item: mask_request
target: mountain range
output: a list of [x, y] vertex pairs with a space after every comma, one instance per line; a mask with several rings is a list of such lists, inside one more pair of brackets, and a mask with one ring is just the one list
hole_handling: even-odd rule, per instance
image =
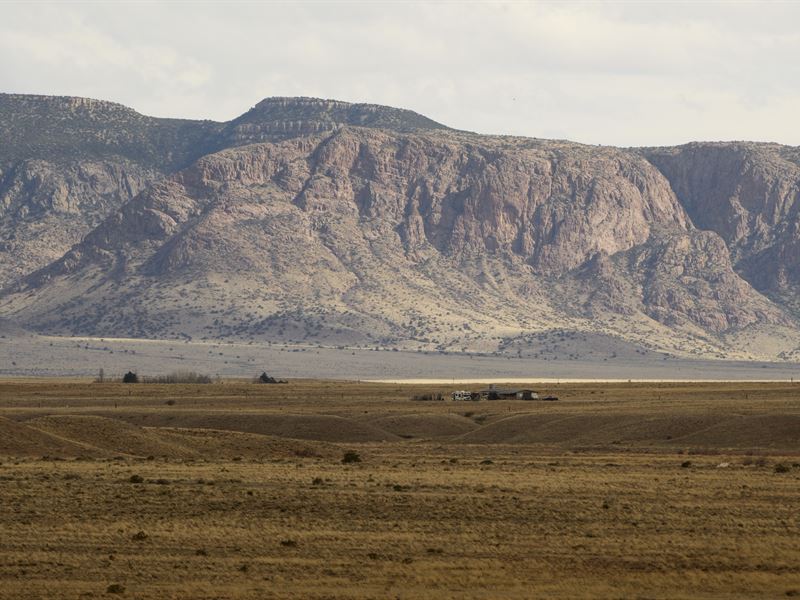
[[152, 118], [115, 103], [81, 98], [0, 94], [0, 320], [44, 334], [151, 338], [224, 339], [492, 353], [543, 358], [638, 355], [800, 360], [800, 148], [753, 142], [692, 143], [677, 147], [619, 148], [531, 138], [481, 135], [455, 130], [408, 110], [311, 98], [268, 98], [229, 123]]

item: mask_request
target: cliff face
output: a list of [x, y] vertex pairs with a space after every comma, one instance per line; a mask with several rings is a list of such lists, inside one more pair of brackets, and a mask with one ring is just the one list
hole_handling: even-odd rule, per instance
[[279, 141], [357, 123], [388, 130], [445, 129], [442, 125], [410, 111], [378, 106], [312, 99], [271, 98], [263, 101], [240, 117], [228, 123], [147, 117], [119, 104], [87, 98], [0, 94], [0, 223], [0, 290], [18, 279], [58, 258], [108, 215], [150, 183], [187, 166], [210, 152], [260, 141]]
[[[0, 282], [21, 278], [0, 297], [0, 315], [42, 332], [106, 336], [235, 338], [378, 345], [461, 351], [524, 348], [540, 331], [571, 330], [595, 340], [623, 340], [625, 348], [742, 358], [795, 356], [798, 331], [794, 288], [798, 281], [798, 152], [786, 147], [746, 144], [696, 144], [678, 148], [629, 150], [529, 139], [483, 136], [450, 130], [411, 111], [314, 99], [267, 98], [236, 120], [221, 124], [151, 119], [119, 106], [58, 99], [1, 122], [19, 135], [19, 120], [61, 127], [62, 147], [51, 141], [30, 159], [38, 134], [23, 138], [0, 168], [0, 253], [6, 252]], [[62, 151], [73, 132], [81, 142], [72, 161]], [[765, 343], [742, 346], [741, 340], [752, 333]]]
[[[28, 278], [15, 294], [7, 295], [5, 308], [33, 327], [64, 333], [170, 336], [178, 331], [213, 337], [260, 335], [279, 338], [402, 344], [454, 349], [491, 349], [497, 330], [513, 335], [556, 323], [625, 337], [632, 334], [625, 324], [613, 325], [613, 315], [628, 314], [640, 322], [637, 343], [676, 349], [663, 335], [666, 327], [684, 344], [686, 336], [710, 336], [754, 324], [791, 326], [786, 316], [733, 272], [725, 243], [714, 233], [695, 231], [664, 176], [638, 153], [555, 142], [487, 138], [452, 132], [395, 133], [366, 128], [343, 127], [325, 134], [227, 150], [207, 156], [125, 203], [62, 259]], [[63, 290], [55, 303], [53, 289]], [[111, 306], [127, 306], [115, 314]], [[88, 322], [87, 314], [103, 315]]]
[[[125, 206], [89, 235], [82, 249], [126, 250], [130, 244], [168, 241], [173, 235], [189, 236], [194, 228], [219, 212], [243, 212], [257, 216], [278, 204], [305, 225], [296, 232], [304, 237], [334, 234], [333, 229], [344, 228], [360, 236], [381, 236], [411, 261], [431, 253], [462, 261], [476, 256], [513, 257], [531, 266], [531, 273], [552, 276], [566, 273], [600, 252], [615, 254], [647, 242], [654, 227], [687, 230], [689, 221], [663, 178], [644, 159], [612, 149], [588, 149], [580, 146], [511, 144], [488, 140], [481, 146], [458, 136], [399, 135], [351, 127], [323, 137], [307, 137], [278, 144], [263, 144], [207, 156]], [[189, 266], [183, 261], [168, 260], [168, 253], [161, 253], [162, 267], [171, 271]], [[193, 256], [199, 269], [206, 259]]]
[[697, 227], [717, 232], [725, 241], [733, 256], [736, 270], [755, 287], [761, 291], [779, 293], [800, 285], [800, 150], [772, 144], [726, 143], [722, 144], [691, 144], [676, 148], [645, 150], [646, 157], [663, 172]]
[[408, 132], [420, 130], [447, 130], [445, 126], [412, 111], [370, 104], [358, 104], [314, 98], [275, 97], [262, 100], [246, 113], [226, 124], [222, 131], [217, 144], [219, 148], [238, 146], [262, 142], [273, 142], [303, 135], [313, 135], [332, 131], [345, 126], [357, 126], [401, 132]]
[[57, 259], [96, 225], [100, 224], [110, 211], [117, 208], [140, 192], [146, 184], [157, 179], [160, 173], [125, 160], [119, 159], [115, 161], [101, 160], [86, 160], [63, 164], [56, 164], [42, 160], [23, 160], [0, 167], [0, 289], [5, 285]]
[[204, 153], [205, 140], [218, 129], [213, 123], [147, 117], [119, 104], [84, 98], [0, 94], [0, 217], [0, 290], [18, 278], [57, 259], [109, 214], [143, 189], [145, 185], [188, 164]]

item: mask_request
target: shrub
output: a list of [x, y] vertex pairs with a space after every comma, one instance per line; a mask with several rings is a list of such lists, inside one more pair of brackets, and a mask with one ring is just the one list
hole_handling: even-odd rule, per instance
[[106, 592], [108, 594], [123, 594], [125, 591], [125, 587], [120, 584], [112, 584], [107, 587]]
[[144, 482], [144, 480], [142, 476], [138, 475], [132, 475], [129, 480], [130, 483], [139, 484]]
[[124, 374], [123, 379], [122, 378], [123, 383], [138, 383], [139, 381], [138, 376], [135, 372], [130, 371]]
[[341, 461], [343, 464], [356, 463], [361, 461], [359, 454], [353, 451], [345, 452]]
[[775, 465], [774, 470], [775, 473], [786, 473], [790, 471], [790, 467], [781, 463]]
[[688, 468], [692, 466], [692, 462], [687, 460], [687, 461], [682, 462], [681, 465], [682, 468]]
[[288, 383], [284, 380], [279, 380], [269, 375], [265, 372], [261, 372], [263, 373], [258, 377], [254, 379], [255, 383], [272, 384], [283, 384]]

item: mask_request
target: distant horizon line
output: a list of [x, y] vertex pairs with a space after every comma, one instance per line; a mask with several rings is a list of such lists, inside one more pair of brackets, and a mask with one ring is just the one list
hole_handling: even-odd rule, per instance
[[[181, 116], [161, 116], [145, 113], [122, 101], [72, 94], [51, 94], [20, 92], [0, 92], [0, 96], [32, 97], [56, 99], [75, 99], [115, 105], [130, 110], [143, 117], [162, 120], [176, 120], [224, 124], [230, 123], [268, 100], [311, 100], [336, 103], [354, 106], [369, 106], [410, 112], [430, 120], [453, 132], [489, 137], [518, 138], [544, 141], [565, 142], [586, 146], [615, 148], [620, 149], [675, 148], [694, 145], [752, 144], [758, 145], [779, 146], [789, 148], [800, 148], [800, 144], [795, 145], [768, 140], [742, 139], [725, 139], [713, 140], [691, 139], [682, 143], [668, 144], [618, 145], [605, 143], [583, 142], [574, 139], [503, 133], [486, 133], [455, 128], [424, 113], [412, 109], [374, 102], [343, 100], [336, 98], [327, 98], [312, 96], [271, 95], [263, 97], [244, 111], [225, 121], [208, 118], [197, 118]], [[424, 127], [419, 129], [425, 131]]]

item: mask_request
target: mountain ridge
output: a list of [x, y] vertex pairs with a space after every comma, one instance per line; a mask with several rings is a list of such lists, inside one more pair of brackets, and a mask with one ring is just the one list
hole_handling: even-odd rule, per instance
[[[480, 135], [453, 130], [410, 111], [316, 99], [265, 98], [241, 117], [217, 126], [214, 133], [225, 147], [205, 153], [179, 169], [154, 175], [115, 206], [106, 206], [103, 220], [87, 228], [87, 236], [49, 266], [33, 269], [0, 297], [0, 313], [42, 333], [295, 340], [484, 352], [511, 347], [533, 353], [531, 334], [569, 328], [585, 335], [612, 335], [652, 351], [737, 358], [792, 357], [797, 351], [797, 312], [790, 300], [797, 278], [791, 251], [797, 243], [794, 226], [798, 206], [792, 147], [698, 143], [672, 148], [623, 149], [530, 138]], [[731, 160], [751, 167], [735, 170], [737, 184], [710, 197], [723, 216], [697, 225], [696, 209], [715, 180], [694, 163], [730, 176]], [[783, 277], [747, 266], [777, 256]], [[740, 348], [742, 334], [771, 340], [761, 348]], [[291, 106], [300, 106], [295, 127], [279, 127]], [[731, 210], [744, 189], [749, 195], [748, 214]], [[713, 158], [719, 146], [739, 157], [726, 161]], [[112, 310], [125, 305], [130, 314]]]

